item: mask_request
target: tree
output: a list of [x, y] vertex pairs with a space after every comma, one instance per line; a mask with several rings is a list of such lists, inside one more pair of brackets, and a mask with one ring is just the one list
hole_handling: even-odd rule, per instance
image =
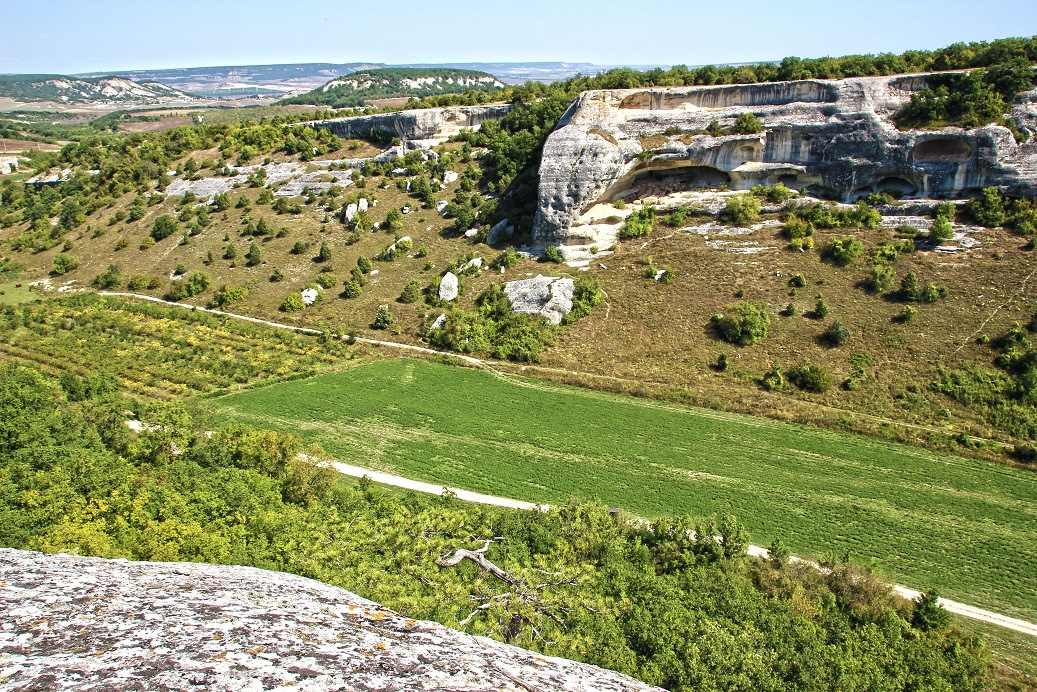
[[751, 345], [761, 340], [766, 336], [770, 320], [763, 306], [755, 303], [744, 301], [727, 306], [724, 314], [716, 314], [711, 317], [711, 323], [724, 340], [736, 345], [745, 346]]
[[821, 293], [816, 296], [815, 308], [813, 314], [816, 319], [824, 319], [830, 312], [829, 306]]
[[846, 266], [859, 257], [863, 250], [863, 244], [854, 236], [847, 236], [831, 241], [826, 247], [822, 255], [839, 266]]
[[358, 268], [362, 274], [367, 274], [371, 272], [372, 268], [372, 263], [370, 259], [364, 255], [360, 255], [357, 259], [356, 263]]
[[939, 217], [934, 220], [929, 233], [929, 242], [934, 245], [938, 245], [950, 239], [953, 235], [953, 228], [950, 222], [945, 217]]
[[246, 255], [247, 263], [246, 261], [246, 266], [251, 267], [259, 265], [263, 263], [260, 246], [256, 243], [252, 242]]
[[832, 381], [831, 375], [821, 366], [813, 363], [808, 360], [805, 360], [788, 370], [788, 380], [795, 386], [803, 390], [818, 393], [824, 393], [830, 389]]
[[150, 234], [154, 240], [159, 241], [177, 232], [177, 222], [169, 215], [163, 214], [156, 218], [153, 224]]
[[52, 273], [56, 275], [63, 275], [76, 269], [79, 265], [79, 260], [71, 255], [61, 252], [54, 257]]
[[340, 296], [343, 298], [350, 299], [361, 297], [362, 289], [360, 282], [355, 279], [352, 279], [345, 282]]
[[939, 595], [935, 588], [921, 594], [916, 601], [916, 607], [912, 619], [912, 625], [918, 629], [927, 632], [941, 631], [950, 625], [950, 615], [939, 603]]
[[836, 320], [825, 330], [821, 337], [823, 342], [832, 347], [837, 347], [846, 343], [850, 338], [850, 332], [841, 321]]
[[394, 231], [403, 229], [403, 216], [400, 209], [394, 207], [389, 210], [386, 217], [386, 224], [389, 229]]
[[386, 305], [379, 306], [379, 307], [375, 317], [370, 326], [374, 329], [388, 329], [394, 322], [394, 318]]
[[421, 288], [420, 283], [417, 279], [411, 279], [406, 283], [397, 300], [402, 303], [415, 303], [420, 297], [420, 292]]
[[332, 253], [327, 241], [322, 241], [319, 251], [314, 261], [322, 263], [332, 260]]

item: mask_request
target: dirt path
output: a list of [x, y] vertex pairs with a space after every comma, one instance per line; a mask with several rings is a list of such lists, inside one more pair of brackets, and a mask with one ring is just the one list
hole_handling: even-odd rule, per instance
[[[547, 510], [549, 506], [436, 485], [345, 464], [333, 462], [334, 469], [345, 475], [359, 478], [366, 476], [375, 482], [420, 492], [439, 495], [448, 490], [464, 501], [523, 510], [536, 509]], [[461, 355], [408, 344], [357, 337], [357, 343], [396, 348], [419, 353], [450, 357], [484, 369], [499, 378], [515, 385], [546, 391], [558, 391], [558, 387], [513, 376], [494, 368], [492, 364], [470, 356]], [[1037, 624], [999, 614], [947, 599], [941, 598], [939, 603], [949, 612], [1037, 637]], [[102, 291], [100, 295], [139, 299], [157, 303], [205, 312], [282, 329], [317, 335], [323, 332], [315, 329], [284, 324], [217, 310], [168, 301], [140, 294]], [[686, 413], [690, 408], [656, 401], [632, 398], [632, 402], [645, 407]], [[913, 601], [921, 592], [895, 584], [894, 592]], [[748, 554], [757, 557], [765, 557], [769, 554], [764, 547], [749, 545]], [[712, 410], [695, 410], [702, 415], [734, 418]], [[886, 422], [921, 429], [929, 428], [893, 421]], [[589, 395], [612, 396], [588, 390]], [[886, 420], [868, 415], [875, 420]]]

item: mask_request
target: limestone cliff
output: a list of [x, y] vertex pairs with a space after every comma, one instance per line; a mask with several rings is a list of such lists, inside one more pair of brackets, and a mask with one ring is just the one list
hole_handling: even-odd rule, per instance
[[300, 690], [579, 690], [626, 691], [655, 689], [628, 677], [589, 665], [553, 658], [453, 630], [435, 623], [409, 619], [344, 590], [301, 577], [251, 568], [187, 563], [142, 563], [0, 549], [0, 686], [8, 690], [71, 689], [141, 690], [247, 690], [289, 687]]
[[493, 105], [465, 106], [408, 110], [398, 112], [301, 123], [319, 129], [329, 129], [336, 135], [343, 138], [366, 137], [372, 132], [382, 133], [405, 140], [444, 140], [466, 128], [478, 128], [484, 121], [501, 119], [510, 109], [510, 104], [497, 104]]
[[[925, 83], [925, 74], [824, 81], [820, 80], [746, 85], [587, 91], [572, 104], [544, 145], [533, 239], [540, 242], [566, 242], [581, 238], [579, 217], [597, 203], [690, 189], [727, 185], [731, 189], [748, 189], [754, 185], [779, 183], [847, 201], [873, 192], [894, 191], [905, 196], [959, 197], [974, 194], [983, 186], [998, 185], [1011, 194], [1037, 194], [1037, 142], [1017, 143], [1008, 129], [992, 125], [971, 130], [948, 128], [937, 131], [898, 131], [891, 118]], [[741, 113], [754, 113], [766, 127], [760, 134], [704, 134], [712, 120], [729, 129]], [[1023, 129], [1037, 133], [1037, 91], [1019, 98], [1012, 114]]]

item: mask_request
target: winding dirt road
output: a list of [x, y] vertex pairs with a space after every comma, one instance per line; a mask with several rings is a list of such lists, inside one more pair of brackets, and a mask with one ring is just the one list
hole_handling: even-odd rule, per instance
[[[512, 499], [481, 494], [457, 488], [449, 488], [333, 461], [334, 469], [345, 475], [358, 478], [367, 477], [374, 482], [419, 492], [439, 495], [447, 490], [463, 501], [524, 510], [548, 510], [549, 506]], [[940, 597], [939, 604], [951, 613], [998, 626], [1037, 638], [1037, 624], [1003, 615]], [[407, 344], [356, 337], [358, 343], [396, 348], [419, 353], [450, 357], [486, 370], [498, 377], [517, 385], [545, 389], [551, 386], [518, 379], [496, 369], [489, 363], [476, 358]], [[321, 330], [284, 324], [217, 310], [168, 301], [142, 294], [100, 291], [100, 295], [138, 299], [192, 310], [196, 310], [277, 328], [317, 335], [322, 334]], [[892, 589], [899, 595], [910, 600], [916, 600], [922, 592], [895, 584]], [[647, 407], [680, 410], [677, 406], [646, 400], [635, 400]], [[750, 556], [766, 558], [769, 554], [766, 548], [750, 545], [747, 551]], [[794, 561], [807, 563], [822, 570], [819, 564], [793, 557]]]

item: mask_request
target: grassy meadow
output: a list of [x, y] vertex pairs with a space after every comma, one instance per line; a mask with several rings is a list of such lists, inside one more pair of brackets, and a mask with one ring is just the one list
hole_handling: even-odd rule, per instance
[[381, 362], [235, 394], [215, 400], [220, 416], [264, 428], [296, 431], [309, 443], [318, 443], [339, 460], [426, 481], [531, 501], [558, 503], [574, 496], [597, 499], [639, 515], [732, 513], [746, 525], [757, 545], [781, 537], [800, 555], [848, 554], [856, 561], [875, 564], [887, 577], [923, 590], [935, 586], [947, 597], [1030, 620], [1037, 619], [1037, 476], [1031, 472], [879, 440], [783, 422], [678, 406], [515, 378], [507, 382], [487, 372], [411, 360]]

